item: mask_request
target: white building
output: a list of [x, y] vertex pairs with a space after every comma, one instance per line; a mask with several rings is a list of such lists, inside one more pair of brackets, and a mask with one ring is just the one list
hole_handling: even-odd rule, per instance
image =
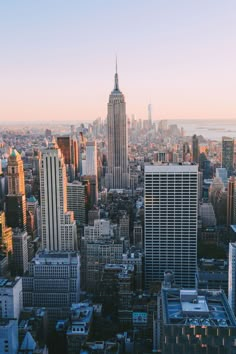
[[94, 241], [98, 241], [96, 240], [101, 239], [110, 238], [112, 234], [112, 229], [109, 220], [100, 219], [96, 219], [95, 221], [94, 219], [94, 225], [92, 226], [85, 226], [84, 229], [84, 236], [85, 240], [89, 242]]
[[129, 188], [129, 184], [128, 155], [128, 137], [127, 126], [126, 107], [124, 95], [122, 93], [119, 88], [117, 71], [116, 69], [115, 80], [115, 84], [114, 89], [111, 93], [109, 98], [108, 109], [107, 123], [108, 131], [108, 172], [106, 175], [106, 187], [114, 189], [125, 189]]
[[13, 319], [7, 319], [3, 318], [5, 319], [0, 319], [0, 353], [18, 354], [18, 346], [19, 345], [18, 340], [18, 327], [17, 320]]
[[174, 272], [177, 285], [188, 287], [193, 287], [197, 261], [197, 230], [198, 208], [198, 165], [177, 165], [145, 166], [145, 270], [146, 286], [153, 282], [163, 280], [163, 275], [166, 270], [171, 270]]
[[230, 243], [229, 246], [229, 259], [228, 278], [228, 300], [231, 307], [234, 313], [236, 313], [236, 243]]
[[80, 258], [77, 252], [67, 252], [43, 251], [37, 253], [34, 259], [29, 264], [29, 271], [23, 278], [23, 300], [24, 306], [37, 307], [45, 307], [49, 314], [50, 319], [57, 319], [68, 311], [72, 303], [75, 303], [79, 301], [80, 291]]
[[49, 147], [42, 152], [40, 163], [40, 181], [41, 203], [41, 222], [42, 244], [43, 249], [59, 251], [72, 251], [76, 249], [76, 224], [74, 218], [73, 212], [67, 211], [67, 185], [66, 168], [62, 154], [56, 143], [52, 143]]
[[22, 281], [22, 277], [17, 277], [13, 280], [11, 280], [4, 278], [0, 278], [0, 318], [12, 318], [19, 320], [20, 313], [22, 309], [23, 305]]

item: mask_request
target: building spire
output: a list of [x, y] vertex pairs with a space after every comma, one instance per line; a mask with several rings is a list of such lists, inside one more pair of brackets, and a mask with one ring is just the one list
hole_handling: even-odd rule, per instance
[[119, 91], [119, 84], [118, 80], [117, 65], [117, 55], [116, 58], [116, 67], [115, 78], [115, 82], [114, 89], [115, 91]]

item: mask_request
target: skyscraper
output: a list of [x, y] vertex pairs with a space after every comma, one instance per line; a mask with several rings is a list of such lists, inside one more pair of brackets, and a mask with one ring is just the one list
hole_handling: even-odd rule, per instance
[[87, 141], [86, 146], [86, 161], [84, 165], [84, 169], [82, 171], [82, 176], [86, 176], [84, 178], [89, 180], [90, 181], [91, 193], [91, 205], [93, 205], [97, 203], [98, 195], [98, 178], [97, 157], [97, 148], [96, 141]]
[[6, 198], [6, 213], [7, 225], [13, 228], [19, 228], [26, 231], [26, 205], [25, 188], [24, 173], [23, 162], [19, 153], [14, 149], [13, 149], [8, 159], [8, 194]]
[[66, 169], [63, 157], [61, 151], [54, 141], [47, 150], [46, 148], [42, 153], [40, 164], [40, 181], [41, 203], [41, 222], [42, 242], [42, 246], [48, 250], [61, 251], [71, 251], [75, 249], [76, 235], [76, 224], [74, 220], [73, 212], [67, 211], [67, 186]]
[[117, 69], [116, 68], [114, 89], [111, 93], [109, 98], [108, 109], [107, 123], [108, 129], [108, 172], [106, 175], [106, 184], [108, 188], [119, 189], [125, 189], [129, 187], [128, 153], [128, 142], [126, 108], [125, 99], [122, 93], [119, 88], [118, 79]]
[[196, 163], [199, 163], [199, 143], [198, 138], [195, 133], [192, 138], [192, 161]]
[[233, 170], [234, 151], [234, 139], [232, 138], [226, 137], [222, 137], [222, 167], [227, 169], [228, 174], [228, 178], [230, 176]]
[[13, 273], [18, 275], [22, 275], [27, 271], [28, 267], [28, 239], [29, 237], [26, 231], [20, 231], [19, 229], [15, 229], [13, 235]]
[[198, 206], [198, 165], [167, 165], [157, 166], [153, 166], [145, 166], [145, 271], [146, 285], [148, 286], [153, 282], [163, 280], [163, 275], [166, 270], [172, 270], [175, 275], [176, 284], [181, 286], [190, 287], [194, 286], [195, 275], [197, 260], [197, 228]]
[[16, 151], [18, 150], [13, 149], [9, 157], [8, 162], [8, 193], [14, 195], [21, 194], [25, 194], [24, 170], [23, 162], [21, 158], [21, 155]]

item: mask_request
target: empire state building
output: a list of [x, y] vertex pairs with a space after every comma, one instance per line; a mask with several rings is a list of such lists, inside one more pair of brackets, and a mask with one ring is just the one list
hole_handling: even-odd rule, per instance
[[119, 88], [117, 69], [116, 68], [115, 79], [115, 83], [114, 88], [109, 97], [108, 108], [107, 124], [108, 128], [108, 172], [106, 175], [106, 187], [114, 189], [125, 189], [129, 188], [129, 180], [128, 157], [128, 139], [127, 128], [126, 107], [124, 95], [122, 93]]

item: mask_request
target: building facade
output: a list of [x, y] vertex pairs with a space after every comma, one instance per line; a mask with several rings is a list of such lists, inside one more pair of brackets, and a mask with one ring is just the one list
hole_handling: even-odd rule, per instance
[[86, 222], [86, 212], [87, 208], [86, 203], [87, 203], [86, 188], [81, 182], [77, 181], [73, 181], [72, 183], [67, 183], [67, 209], [73, 211], [74, 213], [74, 217], [78, 225], [84, 225]]
[[168, 269], [173, 271], [175, 275], [176, 283], [181, 286], [189, 287], [194, 286], [194, 282], [197, 260], [197, 232], [198, 210], [198, 165], [173, 165], [151, 166], [145, 166], [145, 267], [145, 274], [146, 286], [150, 286], [151, 282], [162, 281], [164, 272]]
[[13, 270], [14, 274], [19, 275], [23, 275], [26, 271], [28, 268], [28, 244], [30, 236], [29, 237], [26, 231], [22, 231], [19, 229], [15, 229], [13, 233]]
[[49, 315], [49, 319], [55, 320], [64, 314], [68, 315], [68, 312], [71, 305], [79, 301], [80, 291], [80, 258], [77, 252], [52, 252], [41, 251], [43, 252], [38, 252], [34, 259], [29, 264], [29, 271], [23, 278], [23, 302], [24, 306], [45, 307], [48, 311]]
[[18, 277], [14, 278], [16, 279], [11, 280], [4, 278], [0, 278], [0, 318], [12, 318], [19, 320], [21, 309], [22, 311], [23, 305], [23, 299], [22, 282], [22, 278]]
[[12, 245], [12, 228], [7, 226], [6, 223], [5, 211], [0, 211], [0, 251], [7, 254], [12, 253], [13, 246]]

